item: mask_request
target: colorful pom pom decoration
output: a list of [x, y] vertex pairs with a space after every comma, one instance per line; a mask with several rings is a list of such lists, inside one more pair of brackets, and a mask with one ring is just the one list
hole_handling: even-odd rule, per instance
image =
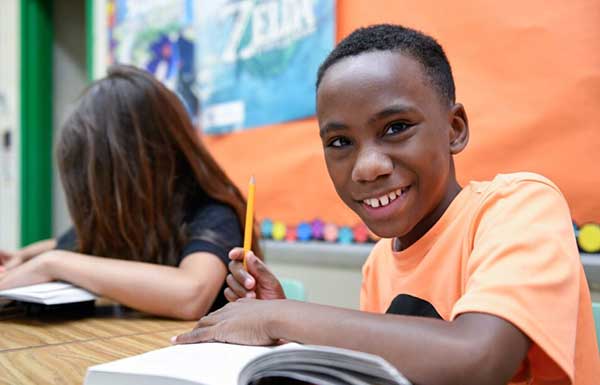
[[364, 243], [368, 241], [369, 237], [368, 228], [363, 224], [356, 224], [352, 229], [354, 237], [354, 242], [359, 243]]
[[297, 239], [300, 241], [308, 241], [311, 239], [312, 235], [312, 229], [311, 225], [305, 222], [303, 222], [298, 225], [297, 230]]
[[595, 223], [589, 223], [581, 226], [578, 233], [577, 242], [582, 252], [589, 253], [600, 253], [600, 225]]
[[311, 222], [312, 238], [315, 240], [320, 240], [324, 239], [324, 229], [325, 225], [324, 222], [318, 219], [316, 219]]
[[273, 223], [272, 234], [272, 238], [275, 240], [279, 241], [284, 239], [286, 234], [286, 227], [284, 223], [280, 221], [276, 221]]
[[263, 219], [261, 222], [260, 230], [261, 232], [261, 236], [265, 239], [269, 239], [272, 237], [273, 223], [270, 219]]
[[338, 238], [338, 227], [334, 224], [329, 223], [325, 225], [323, 230], [323, 234], [325, 241], [332, 242], [336, 242]]
[[353, 242], [354, 236], [353, 232], [351, 228], [347, 226], [344, 226], [339, 229], [338, 236], [338, 242], [342, 244], [350, 244]]
[[[317, 241], [338, 242], [342, 244], [347, 244], [372, 242], [376, 242], [381, 239], [375, 234], [363, 223], [359, 223], [351, 227], [345, 226], [338, 227], [338, 225], [331, 223], [326, 223], [320, 219], [315, 219], [310, 222], [301, 222], [296, 226], [286, 226], [282, 221], [274, 221], [268, 218], [264, 218], [260, 224], [260, 232], [263, 239], [272, 239], [278, 241], [298, 242]], [[593, 254], [600, 253], [600, 224], [596, 223], [587, 223], [580, 226], [573, 220], [572, 222], [574, 234], [576, 238], [578, 246], [581, 252]]]
[[288, 242], [293, 242], [297, 240], [297, 228], [292, 226], [288, 226], [286, 230], [285, 240]]

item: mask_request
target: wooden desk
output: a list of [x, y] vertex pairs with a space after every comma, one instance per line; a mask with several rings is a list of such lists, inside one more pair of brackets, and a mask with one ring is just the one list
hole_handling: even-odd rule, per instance
[[28, 318], [19, 313], [5, 315], [0, 309], [0, 385], [59, 384], [72, 384], [81, 385], [88, 367], [94, 365], [168, 346], [170, 337], [191, 329], [195, 322], [176, 321], [157, 318], [112, 305], [100, 304], [91, 316], [78, 319], [67, 316], [58, 316], [35, 318]]

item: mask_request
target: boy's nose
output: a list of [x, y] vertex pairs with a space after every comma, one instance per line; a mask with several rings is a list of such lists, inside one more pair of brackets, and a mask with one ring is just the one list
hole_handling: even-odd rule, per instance
[[355, 182], [369, 182], [374, 181], [381, 176], [388, 175], [392, 172], [393, 166], [392, 160], [386, 154], [374, 149], [367, 149], [369, 150], [364, 150], [359, 153], [352, 171], [352, 180]]

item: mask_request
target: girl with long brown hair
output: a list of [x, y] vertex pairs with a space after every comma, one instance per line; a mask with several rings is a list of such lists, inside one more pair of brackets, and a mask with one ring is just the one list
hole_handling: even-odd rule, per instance
[[[240, 192], [218, 165], [201, 143], [185, 110], [177, 96], [146, 72], [129, 66], [119, 65], [110, 68], [106, 77], [94, 83], [83, 96], [76, 109], [63, 126], [57, 146], [57, 160], [73, 226], [67, 233], [57, 239], [38, 242], [14, 253], [0, 252], [0, 263], [4, 269], [0, 274], [0, 289], [4, 289], [55, 280], [67, 281], [133, 308], [162, 316], [185, 319], [196, 319], [226, 303], [223, 293], [228, 261], [227, 251], [242, 244], [242, 228], [246, 203]], [[259, 249], [256, 240], [252, 250]]]

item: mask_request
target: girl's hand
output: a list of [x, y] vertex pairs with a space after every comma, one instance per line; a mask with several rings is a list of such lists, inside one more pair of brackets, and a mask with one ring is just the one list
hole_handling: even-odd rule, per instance
[[280, 283], [275, 276], [263, 262], [250, 251], [246, 254], [246, 259], [248, 271], [244, 270], [243, 265], [244, 252], [243, 248], [235, 248], [230, 251], [229, 256], [231, 260], [229, 267], [230, 273], [226, 279], [228, 286], [224, 292], [225, 297], [232, 303], [241, 298], [252, 298], [269, 300], [274, 299], [284, 299], [286, 298]]
[[53, 250], [56, 246], [56, 241], [53, 239], [48, 239], [33, 243], [15, 252], [8, 252], [0, 249], [0, 267], [5, 268], [0, 270], [9, 270], [21, 265], [33, 258], [46, 252]]
[[232, 302], [220, 309], [200, 319], [192, 331], [183, 334], [172, 338], [171, 342], [175, 344], [182, 344], [202, 342], [221, 342], [248, 345], [274, 345], [279, 339], [271, 334], [273, 321], [282, 318], [282, 301], [260, 301], [253, 299], [243, 298], [235, 302]]
[[49, 251], [38, 256], [24, 263], [8, 268], [4, 271], [0, 272], [0, 290], [4, 290], [24, 286], [49, 282], [54, 279], [49, 272], [49, 265], [51, 264], [54, 257], [54, 251]]
[[14, 268], [28, 261], [31, 257], [26, 258], [20, 251], [13, 252], [11, 253], [6, 251], [0, 250], [0, 267], [5, 268], [2, 270], [9, 270]]
[[0, 250], [0, 267], [7, 269], [9, 264], [11, 264], [17, 257], [17, 252], [9, 252], [4, 250]]

